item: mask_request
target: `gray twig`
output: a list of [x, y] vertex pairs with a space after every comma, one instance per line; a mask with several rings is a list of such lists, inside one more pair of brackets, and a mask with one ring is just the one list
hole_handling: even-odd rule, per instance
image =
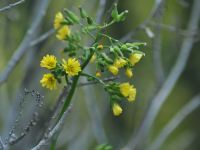
[[48, 133], [46, 133], [42, 140], [34, 147], [30, 150], [38, 150], [43, 146], [48, 145], [48, 141], [49, 142], [53, 139], [55, 135], [59, 134], [59, 133], [62, 129], [63, 126], [65, 122], [65, 118], [66, 118], [71, 109], [71, 105], [64, 113], [61, 118], [52, 130]]
[[178, 111], [176, 115], [172, 118], [162, 130], [154, 141], [149, 147], [148, 145], [148, 150], [156, 150], [160, 148], [160, 147], [165, 141], [169, 136], [180, 124], [185, 118], [200, 106], [200, 94], [196, 96], [195, 96], [191, 101], [186, 104], [185, 105], [182, 109]]
[[0, 149], [4, 150], [4, 146], [5, 148], [4, 143], [2, 139], [0, 135]]
[[14, 3], [12, 3], [2, 8], [0, 8], [0, 12], [2, 12], [10, 9], [19, 5], [24, 2], [26, 1], [24, 0], [20, 0]]
[[51, 29], [36, 39], [31, 42], [30, 45], [31, 47], [36, 45], [43, 41], [53, 34], [54, 32], [55, 34], [55, 30], [53, 28]]
[[[194, 37], [185, 37], [181, 47], [181, 49], [176, 62], [171, 71], [169, 75], [163, 85], [159, 91], [155, 96], [147, 112], [143, 122], [138, 131], [131, 139], [128, 145], [133, 148], [135, 148], [139, 142], [141, 142], [143, 138], [147, 136], [152, 125], [159, 111], [163, 104], [175, 85], [178, 79], [182, 73], [184, 69], [190, 53], [194, 42]], [[188, 31], [193, 31], [197, 29], [198, 28], [198, 24], [200, 17], [200, 2], [199, 0], [195, 0], [193, 6], [190, 19], [188, 23]]]
[[106, 2], [106, 0], [99, 0], [99, 4], [97, 14], [97, 18], [96, 16], [97, 20], [96, 18], [97, 23], [100, 23], [102, 21], [102, 17], [105, 10]]
[[30, 42], [33, 41], [34, 36], [36, 31], [42, 20], [46, 12], [48, 5], [50, 1], [51, 0], [45, 0], [41, 1], [37, 1], [39, 4], [35, 15], [32, 23], [26, 34], [26, 35], [22, 41], [18, 48], [12, 56], [8, 63], [8, 64], [4, 71], [1, 73], [0, 78], [0, 84], [4, 83], [8, 78], [11, 73], [15, 67], [24, 55], [25, 53], [28, 49]]

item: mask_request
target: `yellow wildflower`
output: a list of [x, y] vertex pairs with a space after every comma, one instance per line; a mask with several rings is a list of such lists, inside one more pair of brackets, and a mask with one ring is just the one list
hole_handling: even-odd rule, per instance
[[120, 93], [125, 97], [129, 100], [127, 101], [131, 101], [130, 102], [135, 100], [136, 94], [136, 89], [132, 86], [134, 85], [131, 85], [127, 82], [120, 84], [119, 88], [120, 86]]
[[63, 60], [63, 64], [62, 65], [65, 71], [69, 76], [73, 76], [78, 75], [78, 74], [81, 70], [80, 64], [78, 60], [74, 58], [69, 58], [67, 61], [63, 59], [62, 62]]
[[125, 66], [127, 62], [126, 61], [126, 60], [122, 58], [119, 58], [114, 61], [114, 66], [118, 68], [121, 68]]
[[127, 98], [129, 102], [131, 102], [135, 100], [136, 94], [136, 88], [131, 88], [129, 92], [129, 94], [128, 98]]
[[126, 76], [130, 78], [134, 75], [133, 74], [131, 68], [127, 68], [125, 72]]
[[58, 32], [56, 36], [59, 40], [63, 40], [67, 39], [70, 35], [70, 31], [71, 32], [68, 26], [66, 25], [62, 27], [58, 30]]
[[57, 29], [60, 27], [61, 27], [61, 23], [64, 21], [64, 17], [62, 13], [60, 12], [59, 12], [55, 15], [54, 24], [54, 28]]
[[96, 72], [96, 77], [101, 77], [101, 72], [99, 71]]
[[90, 63], [93, 63], [96, 59], [96, 54], [93, 54], [93, 55], [90, 60]]
[[116, 103], [114, 103], [112, 107], [113, 113], [115, 116], [119, 116], [122, 112], [123, 111], [121, 107], [119, 107], [121, 106]]
[[41, 78], [40, 82], [42, 85], [42, 87], [45, 87], [51, 90], [56, 89], [56, 80], [53, 74], [49, 73], [48, 74], [44, 74], [42, 80]]
[[40, 66], [48, 69], [54, 69], [56, 66], [57, 61], [55, 56], [53, 55], [48, 55], [47, 53], [47, 55], [43, 57], [40, 63]]
[[119, 71], [117, 67], [113, 65], [109, 65], [108, 68], [108, 69], [113, 75], [117, 75]]
[[132, 65], [134, 65], [140, 61], [143, 55], [144, 54], [137, 54], [139, 53], [135, 54], [137, 53], [133, 54], [135, 53], [131, 54], [131, 55], [129, 59]]
[[120, 93], [125, 97], [127, 97], [129, 94], [130, 90], [132, 86], [127, 82], [120, 84], [119, 88], [120, 86]]
[[102, 50], [103, 49], [103, 45], [101, 44], [97, 46], [97, 49]]

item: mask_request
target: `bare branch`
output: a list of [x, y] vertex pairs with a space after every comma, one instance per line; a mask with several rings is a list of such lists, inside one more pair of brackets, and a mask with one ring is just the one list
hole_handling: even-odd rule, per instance
[[186, 104], [185, 105], [182, 109], [178, 111], [176, 115], [172, 118], [162, 130], [154, 141], [148, 148], [148, 150], [156, 150], [160, 148], [160, 147], [166, 140], [169, 136], [180, 124], [187, 116], [197, 109], [200, 105], [200, 94], [196, 96], [191, 100], [191, 101]]
[[20, 0], [16, 2], [8, 5], [2, 8], [0, 8], [0, 12], [2, 12], [8, 10], [21, 4], [26, 1], [24, 0]]
[[8, 64], [5, 70], [1, 73], [0, 78], [0, 84], [1, 84], [6, 81], [13, 70], [18, 63], [24, 55], [25, 53], [28, 49], [30, 42], [33, 41], [35, 34], [35, 33], [43, 18], [46, 12], [48, 5], [50, 1], [51, 0], [47, 0], [39, 1], [39, 0], [36, 2], [40, 4], [36, 5], [38, 6], [35, 11], [36, 14], [32, 16], [34, 17], [34, 18], [32, 23], [24, 38], [18, 48], [12, 56], [8, 63]]
[[4, 150], [4, 149], [5, 146], [3, 141], [0, 135], [0, 149]]
[[36, 39], [31, 42], [30, 45], [31, 47], [36, 45], [43, 41], [53, 34], [54, 32], [55, 34], [55, 30], [53, 28], [51, 29]]
[[68, 107], [68, 108], [64, 113], [61, 118], [52, 130], [48, 133], [46, 133], [42, 140], [34, 147], [30, 150], [38, 150], [43, 146], [48, 145], [48, 141], [49, 142], [53, 139], [56, 134], [60, 134], [59, 133], [62, 129], [63, 126], [65, 122], [65, 118], [66, 118], [71, 109], [71, 107]]
[[[176, 62], [169, 75], [161, 88], [157, 94], [152, 101], [152, 102], [147, 112], [143, 122], [139, 129], [137, 133], [133, 136], [128, 145], [133, 148], [135, 148], [139, 142], [144, 141], [143, 137], [147, 137], [147, 136], [152, 125], [160, 109], [168, 96], [172, 90], [183, 71], [184, 69], [190, 53], [194, 42], [194, 37], [185, 37], [181, 47], [181, 49]], [[192, 31], [197, 30], [200, 17], [200, 2], [199, 0], [195, 0], [193, 6], [190, 19], [188, 25], [188, 31]]]
[[97, 23], [100, 23], [102, 21], [102, 17], [105, 10], [106, 4], [106, 0], [99, 0], [99, 4], [98, 8], [97, 17], [96, 16], [97, 20], [96, 19]]

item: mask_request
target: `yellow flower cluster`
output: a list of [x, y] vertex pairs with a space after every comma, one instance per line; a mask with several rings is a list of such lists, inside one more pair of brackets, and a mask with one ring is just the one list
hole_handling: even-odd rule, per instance
[[60, 12], [59, 12], [55, 15], [54, 24], [54, 28], [57, 29], [58, 29], [57, 35], [56, 36], [59, 40], [63, 40], [67, 39], [70, 35], [71, 32], [68, 26], [66, 25], [62, 25], [62, 24], [65, 20], [65, 19], [62, 13]]
[[[44, 56], [42, 60], [41, 61], [40, 66], [50, 70], [54, 70], [59, 67], [62, 66], [62, 68], [61, 68], [69, 77], [78, 75], [78, 74], [81, 70], [80, 64], [78, 60], [74, 58], [69, 58], [67, 61], [63, 59], [63, 63], [61, 65], [57, 65], [57, 60], [55, 56], [46, 54], [48, 55]], [[50, 73], [46, 73], [48, 74], [44, 74], [42, 80], [41, 78], [40, 82], [44, 88], [45, 87], [51, 90], [56, 89], [57, 85], [56, 84], [56, 79], [54, 75]]]
[[136, 94], [136, 88], [133, 87], [135, 86], [128, 84], [130, 83], [127, 82], [120, 84], [119, 88], [120, 86], [120, 93], [125, 97], [126, 97], [129, 102], [131, 102], [135, 100]]
[[140, 54], [136, 53], [134, 54], [135, 53], [131, 54], [129, 59], [132, 65], [134, 65], [140, 61], [143, 55], [144, 54]]

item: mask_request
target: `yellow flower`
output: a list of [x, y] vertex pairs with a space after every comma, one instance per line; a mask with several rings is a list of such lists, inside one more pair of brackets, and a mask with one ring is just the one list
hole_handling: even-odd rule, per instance
[[62, 65], [65, 71], [69, 76], [73, 76], [78, 75], [78, 74], [81, 70], [80, 64], [77, 59], [73, 58], [69, 58], [67, 61], [63, 59], [62, 62], [63, 60], [63, 64]]
[[119, 88], [120, 86], [120, 93], [125, 97], [127, 97], [129, 94], [130, 90], [132, 86], [127, 82], [120, 84]]
[[117, 67], [113, 65], [109, 65], [108, 68], [108, 69], [113, 75], [117, 75], [119, 71]]
[[103, 45], [101, 44], [97, 46], [97, 49], [102, 50], [103, 49]]
[[96, 72], [96, 77], [101, 77], [101, 72], [99, 71]]
[[131, 68], [127, 68], [125, 72], [126, 76], [130, 78], [134, 75], [133, 74]]
[[57, 61], [55, 56], [53, 55], [48, 55], [47, 53], [47, 55], [43, 57], [40, 63], [40, 66], [48, 69], [54, 69], [56, 66]]
[[130, 58], [129, 59], [132, 65], [134, 65], [140, 61], [143, 55], [144, 54], [138, 54], [134, 53], [136, 54], [131, 54]]
[[129, 92], [129, 94], [128, 98], [127, 98], [129, 102], [131, 102], [135, 100], [136, 94], [136, 88], [131, 88]]
[[44, 74], [42, 80], [41, 78], [40, 82], [42, 85], [42, 87], [45, 87], [51, 90], [56, 89], [56, 80], [53, 74], [49, 73], [48, 74]]
[[122, 58], [119, 58], [114, 61], [114, 66], [118, 68], [121, 68], [125, 66], [127, 62], [126, 61], [126, 60]]
[[120, 92], [123, 96], [127, 98], [129, 102], [134, 101], [136, 96], [136, 88], [133, 87], [133, 85], [131, 85], [127, 82], [120, 84], [119, 88], [120, 86]]
[[115, 116], [119, 116], [122, 112], [122, 108], [120, 107], [121, 106], [116, 103], [114, 103], [112, 107], [113, 113]]
[[58, 30], [58, 32], [56, 36], [59, 40], [63, 40], [67, 39], [70, 35], [70, 31], [71, 32], [68, 26], [66, 25], [62, 27]]
[[96, 59], [96, 54], [93, 54], [93, 55], [90, 60], [90, 63], [93, 63]]
[[59, 12], [55, 15], [54, 24], [54, 28], [57, 29], [60, 27], [61, 27], [61, 23], [64, 21], [64, 17], [62, 13], [60, 12]]

